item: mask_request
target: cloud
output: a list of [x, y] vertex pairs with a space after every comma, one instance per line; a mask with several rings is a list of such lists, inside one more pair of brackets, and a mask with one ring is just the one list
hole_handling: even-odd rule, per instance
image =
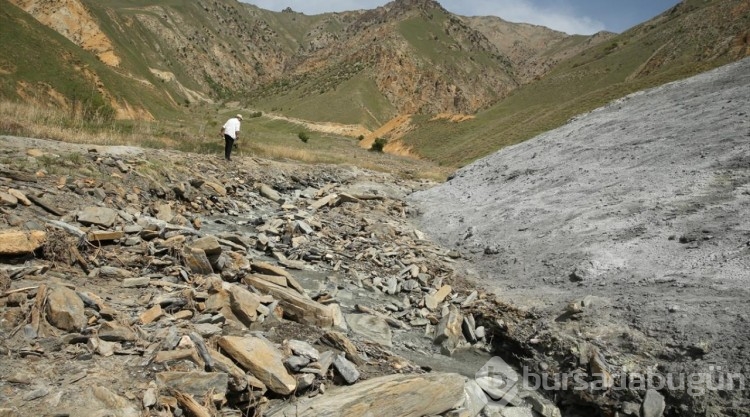
[[554, 6], [548, 7], [536, 4], [530, 0], [473, 0], [469, 1], [447, 0], [442, 3], [447, 9], [462, 15], [479, 16], [493, 15], [512, 22], [530, 23], [547, 27], [570, 34], [592, 34], [605, 29], [605, 24], [594, 19], [584, 16], [578, 16], [563, 2], [554, 2]]
[[291, 7], [295, 11], [302, 12], [308, 14], [317, 14], [335, 11], [347, 11], [363, 9], [374, 9], [388, 2], [387, 0], [337, 0], [321, 2], [317, 2], [306, 0], [242, 0], [248, 3], [254, 4], [264, 9], [279, 11], [287, 7]]
[[[530, 23], [540, 25], [571, 34], [592, 34], [605, 29], [604, 23], [588, 17], [576, 15], [565, 1], [546, 2], [552, 4], [548, 6], [541, 5], [539, 0], [438, 0], [444, 7], [454, 13], [462, 15], [477, 16], [493, 15], [512, 22]], [[337, 0], [322, 2], [313, 2], [306, 0], [244, 0], [262, 8], [278, 11], [290, 6], [293, 10], [310, 14], [317, 14], [326, 12], [365, 9], [372, 9], [387, 3], [387, 0]]]

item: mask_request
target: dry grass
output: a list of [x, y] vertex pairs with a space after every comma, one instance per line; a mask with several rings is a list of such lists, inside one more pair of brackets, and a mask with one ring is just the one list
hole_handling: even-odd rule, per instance
[[[130, 121], [83, 120], [61, 109], [0, 100], [0, 134], [54, 140], [71, 143], [111, 146], [135, 146], [160, 149], [171, 149], [188, 152], [222, 154], [224, 141], [216, 135], [206, 138], [206, 126], [198, 127], [194, 133], [190, 131], [192, 127], [173, 127], [162, 122]], [[240, 140], [238, 152], [240, 156], [251, 156], [284, 161], [293, 161], [310, 164], [331, 164], [350, 165], [381, 172], [389, 172], [406, 177], [444, 181], [450, 171], [425, 162], [410, 161], [386, 155], [373, 155], [353, 145], [352, 149], [332, 151], [331, 147], [317, 147], [268, 143], [264, 141], [244, 143]]]

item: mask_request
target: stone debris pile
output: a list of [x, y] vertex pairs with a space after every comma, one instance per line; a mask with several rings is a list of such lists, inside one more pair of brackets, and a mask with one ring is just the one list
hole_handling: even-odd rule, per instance
[[[483, 411], [468, 394], [473, 386], [459, 374], [431, 372], [393, 352], [395, 348], [451, 355], [461, 349], [489, 350], [489, 331], [466, 310], [483, 296], [476, 291], [455, 291], [457, 254], [438, 247], [409, 223], [410, 209], [399, 196], [418, 183], [405, 183], [386, 175], [333, 167], [301, 167], [248, 159], [242, 169], [227, 171], [208, 157], [165, 153], [120, 155], [89, 151], [60, 155], [37, 149], [1, 162], [0, 180], [0, 306], [1, 354], [0, 415], [113, 415], [121, 416], [358, 415], [431, 415], [474, 416]], [[414, 334], [418, 343], [403, 341], [406, 334]]]

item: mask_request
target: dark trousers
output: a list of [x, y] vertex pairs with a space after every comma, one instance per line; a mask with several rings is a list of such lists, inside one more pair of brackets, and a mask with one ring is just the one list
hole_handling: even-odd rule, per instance
[[231, 160], [231, 154], [233, 146], [235, 139], [230, 136], [226, 134], [224, 135], [225, 143], [225, 159], [227, 160]]

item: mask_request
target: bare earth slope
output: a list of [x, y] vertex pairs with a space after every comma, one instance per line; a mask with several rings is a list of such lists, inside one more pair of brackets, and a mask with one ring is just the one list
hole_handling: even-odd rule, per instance
[[[481, 284], [491, 287], [505, 300], [540, 312], [549, 322], [544, 333], [594, 343], [606, 356], [611, 371], [626, 368], [630, 371], [651, 367], [662, 372], [710, 372], [709, 364], [748, 376], [749, 315], [750, 245], [750, 85], [750, 59], [702, 75], [629, 96], [570, 121], [567, 125], [485, 158], [461, 170], [447, 184], [413, 195], [414, 202], [421, 206], [423, 228], [445, 244], [465, 252], [481, 277]], [[682, 390], [668, 392], [668, 415], [748, 415], [747, 392], [731, 391], [722, 400], [714, 393], [701, 397], [684, 396]], [[588, 296], [595, 301], [580, 314], [563, 314], [579, 308], [568, 304]]]

